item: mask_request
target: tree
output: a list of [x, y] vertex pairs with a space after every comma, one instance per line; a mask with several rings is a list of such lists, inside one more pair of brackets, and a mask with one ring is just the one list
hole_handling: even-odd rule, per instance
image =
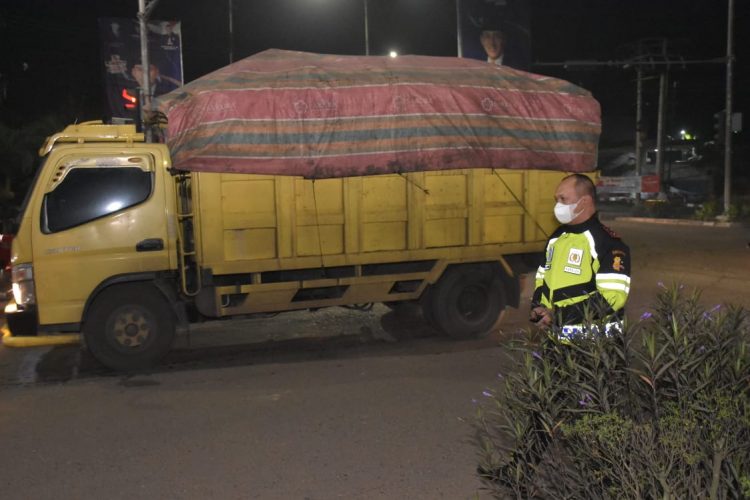
[[47, 136], [62, 128], [58, 118], [52, 115], [48, 115], [20, 127], [12, 127], [0, 122], [0, 187], [0, 217], [4, 220], [14, 216], [33, 177], [38, 164], [37, 150]]

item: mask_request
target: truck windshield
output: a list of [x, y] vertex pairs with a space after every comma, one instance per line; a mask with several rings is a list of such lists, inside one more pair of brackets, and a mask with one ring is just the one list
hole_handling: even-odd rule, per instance
[[70, 170], [58, 186], [52, 191], [45, 195], [42, 210], [42, 229], [44, 233], [54, 233], [75, 227], [136, 205], [146, 200], [150, 195], [152, 188], [152, 174], [137, 167], [110, 167], [76, 168]]

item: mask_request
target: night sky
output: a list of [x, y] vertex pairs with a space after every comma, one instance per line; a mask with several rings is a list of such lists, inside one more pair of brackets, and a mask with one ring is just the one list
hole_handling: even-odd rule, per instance
[[[104, 106], [96, 20], [100, 17], [135, 17], [138, 0], [0, 0], [0, 70], [7, 83], [7, 98], [0, 106], [0, 120], [14, 126], [53, 113], [65, 121], [101, 118]], [[531, 0], [533, 62], [551, 62], [571, 60], [618, 60], [628, 55], [626, 45], [644, 37], [669, 37], [674, 53], [687, 59], [722, 58], [726, 49], [726, 0]], [[235, 33], [233, 44], [235, 60], [271, 48], [346, 54], [364, 54], [363, 0], [233, 0]], [[455, 0], [369, 0], [371, 54], [378, 55], [393, 49], [402, 54], [456, 56]], [[229, 63], [228, 0], [161, 0], [152, 14], [156, 20], [182, 20], [184, 73], [187, 82]], [[724, 107], [724, 65], [674, 67], [671, 76], [668, 126], [671, 134], [684, 127], [705, 136], [711, 135], [713, 113]], [[569, 80], [591, 90], [603, 105], [604, 143], [626, 142], [632, 137], [635, 106], [634, 71], [615, 67], [598, 69], [534, 66], [531, 70]], [[748, 68], [750, 2], [738, 0], [736, 16], [736, 44], [735, 110], [748, 110], [750, 75]], [[657, 83], [653, 81], [646, 84], [646, 113], [652, 126], [655, 120]]]

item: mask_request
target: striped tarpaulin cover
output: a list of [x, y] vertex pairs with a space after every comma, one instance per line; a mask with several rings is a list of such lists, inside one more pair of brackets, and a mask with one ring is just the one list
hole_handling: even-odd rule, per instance
[[586, 91], [565, 81], [467, 59], [422, 56], [378, 57], [324, 55], [269, 49], [207, 75], [157, 99], [156, 106], [168, 118], [166, 141], [173, 155], [173, 167], [182, 170], [292, 175], [320, 178], [463, 168], [518, 168], [551, 169], [575, 172], [589, 171], [595, 169], [600, 123], [600, 104]]

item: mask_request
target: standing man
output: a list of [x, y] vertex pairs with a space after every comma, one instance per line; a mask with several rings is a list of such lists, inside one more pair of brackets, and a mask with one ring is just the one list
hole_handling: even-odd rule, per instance
[[486, 29], [481, 32], [480, 41], [487, 55], [487, 63], [498, 65], [503, 65], [503, 62], [505, 54], [505, 36], [502, 31], [495, 29]]
[[531, 307], [530, 320], [544, 327], [556, 326], [560, 328], [560, 336], [567, 338], [586, 333], [585, 319], [609, 321], [606, 328], [622, 319], [630, 287], [630, 254], [628, 246], [613, 232], [599, 221], [595, 205], [596, 193], [594, 183], [586, 175], [574, 174], [564, 178], [557, 187], [555, 195], [556, 203], [554, 211], [557, 219], [562, 225], [553, 233], [547, 243], [545, 263], [537, 270]]

